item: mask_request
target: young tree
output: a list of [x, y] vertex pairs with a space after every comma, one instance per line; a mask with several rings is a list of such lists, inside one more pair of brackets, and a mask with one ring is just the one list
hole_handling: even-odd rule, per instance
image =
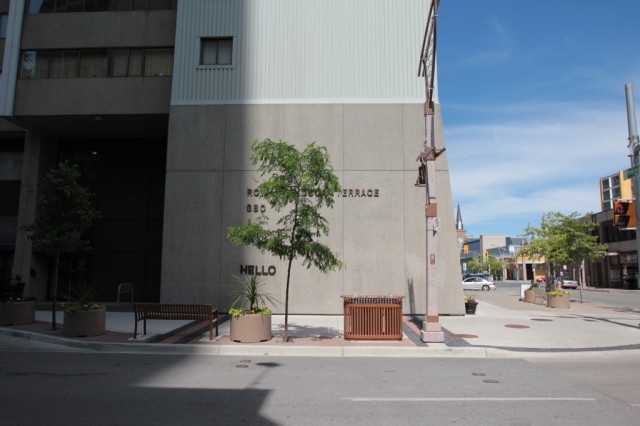
[[598, 237], [590, 233], [598, 226], [576, 212], [565, 216], [557, 211], [544, 214], [540, 228], [528, 226], [524, 233], [532, 238], [530, 244], [525, 245], [521, 251], [522, 255], [535, 259], [546, 258], [548, 271], [557, 265], [575, 264], [584, 260], [595, 260], [601, 258], [607, 249], [607, 245], [598, 243]]
[[284, 141], [275, 142], [268, 139], [262, 141], [254, 140], [251, 147], [251, 164], [257, 165], [262, 177], [269, 176], [259, 184], [258, 189], [260, 194], [276, 212], [283, 212], [274, 229], [268, 229], [268, 218], [264, 214], [255, 222], [249, 220], [246, 226], [229, 227], [227, 237], [235, 245], [253, 245], [262, 252], [266, 251], [288, 262], [287, 271], [285, 301], [285, 327], [283, 340], [288, 342], [288, 313], [291, 267], [294, 259], [301, 258], [307, 268], [314, 266], [324, 273], [344, 267], [342, 263], [329, 247], [318, 241], [323, 235], [329, 235], [328, 221], [319, 213], [322, 207], [333, 207], [335, 193], [341, 190], [339, 182], [333, 171], [326, 148], [310, 144], [302, 151]]
[[484, 266], [482, 259], [480, 255], [476, 254], [477, 255], [474, 255], [472, 259], [468, 261], [468, 266], [471, 271], [478, 272], [483, 270]]
[[59, 262], [60, 254], [76, 249], [84, 250], [89, 248], [88, 241], [81, 239], [81, 234], [89, 228], [98, 214], [91, 206], [91, 199], [92, 195], [89, 190], [78, 183], [80, 172], [78, 166], [65, 161], [49, 172], [42, 184], [34, 223], [24, 227], [34, 244], [54, 258], [54, 279], [52, 289], [52, 329], [56, 330], [56, 306]]

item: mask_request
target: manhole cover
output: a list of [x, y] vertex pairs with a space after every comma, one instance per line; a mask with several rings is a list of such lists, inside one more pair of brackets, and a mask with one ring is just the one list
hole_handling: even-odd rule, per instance
[[488, 380], [483, 380], [483, 382], [488, 383], [498, 383], [500, 382], [496, 380], [486, 379]]
[[248, 365], [246, 364], [240, 364], [235, 366], [238, 368], [248, 368]]
[[506, 324], [505, 327], [510, 328], [523, 329], [530, 328], [529, 326], [517, 324]]
[[475, 338], [479, 337], [477, 335], [465, 334], [452, 334], [449, 336], [456, 338]]

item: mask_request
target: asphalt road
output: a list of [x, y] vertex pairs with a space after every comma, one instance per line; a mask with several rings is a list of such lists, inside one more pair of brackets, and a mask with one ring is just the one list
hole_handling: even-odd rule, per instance
[[43, 347], [35, 351], [22, 349], [0, 349], [0, 410], [3, 425], [130, 425], [244, 424], [285, 425], [327, 424], [378, 425], [388, 424], [525, 425], [587, 425], [594, 424], [621, 425], [638, 424], [640, 409], [578, 381], [566, 380], [554, 369], [517, 359], [448, 359], [264, 357], [187, 356], [62, 352], [52, 352]]
[[[257, 424], [272, 425], [377, 424], [534, 425], [630, 425], [640, 423], [640, 371], [637, 351], [577, 358], [562, 354], [555, 358], [507, 359], [248, 357], [98, 353], [0, 335], [0, 425], [117, 425]], [[600, 292], [600, 302], [617, 309], [617, 293]], [[519, 292], [519, 283], [499, 283], [498, 292]], [[637, 295], [624, 293], [627, 301]]]

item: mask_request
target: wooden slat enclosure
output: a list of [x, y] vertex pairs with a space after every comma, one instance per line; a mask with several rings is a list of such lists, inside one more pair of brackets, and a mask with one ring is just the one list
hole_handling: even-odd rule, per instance
[[402, 301], [405, 296], [342, 296], [344, 300], [344, 338], [347, 340], [402, 340], [403, 334], [402, 330], [403, 326], [402, 317]]

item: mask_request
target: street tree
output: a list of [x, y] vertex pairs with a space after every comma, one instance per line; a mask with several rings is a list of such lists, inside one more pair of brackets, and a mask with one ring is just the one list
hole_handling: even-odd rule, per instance
[[521, 249], [521, 254], [533, 259], [546, 259], [548, 275], [552, 276], [555, 268], [564, 265], [570, 265], [574, 266], [584, 260], [591, 261], [601, 258], [607, 249], [607, 245], [598, 243], [598, 237], [591, 232], [598, 226], [587, 218], [591, 215], [582, 216], [575, 212], [568, 215], [564, 215], [558, 212], [548, 212], [543, 215], [540, 227], [527, 226], [524, 234], [532, 240]]
[[334, 204], [334, 195], [341, 190], [338, 179], [334, 174], [326, 148], [310, 144], [302, 151], [285, 141], [276, 142], [268, 139], [262, 141], [254, 140], [251, 146], [251, 163], [257, 166], [263, 180], [258, 186], [259, 193], [267, 202], [274, 211], [281, 214], [275, 225], [270, 227], [268, 217], [263, 214], [255, 221], [249, 220], [247, 225], [228, 228], [227, 238], [234, 244], [239, 246], [250, 245], [267, 252], [287, 261], [287, 270], [285, 300], [285, 326], [283, 340], [288, 342], [288, 321], [291, 268], [294, 260], [298, 258], [302, 259], [302, 264], [308, 268], [314, 266], [324, 273], [342, 268], [343, 264], [328, 246], [319, 241], [324, 236], [328, 235], [330, 229], [327, 221], [322, 215], [320, 210], [325, 207], [332, 208]]
[[56, 307], [60, 254], [76, 250], [86, 250], [90, 248], [88, 241], [84, 239], [82, 234], [91, 226], [99, 213], [91, 207], [92, 195], [89, 190], [78, 183], [81, 174], [78, 166], [66, 161], [60, 163], [48, 173], [42, 183], [42, 187], [39, 198], [34, 222], [24, 227], [35, 246], [42, 250], [54, 258], [54, 271], [52, 289], [52, 329], [56, 330]]

